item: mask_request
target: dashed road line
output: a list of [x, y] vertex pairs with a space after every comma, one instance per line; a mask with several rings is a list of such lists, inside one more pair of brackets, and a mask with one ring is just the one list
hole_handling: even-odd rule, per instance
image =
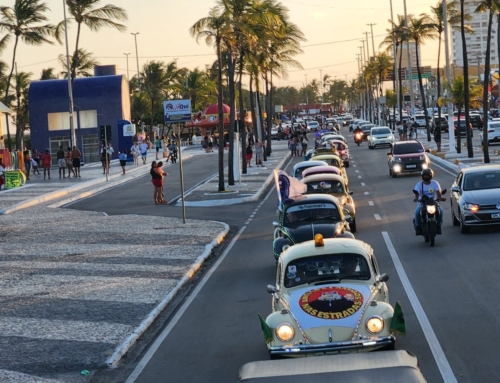
[[374, 202], [372, 201], [368, 201], [369, 206], [374, 206]]
[[371, 193], [367, 192], [364, 192], [365, 195], [369, 195]]
[[358, 175], [358, 178], [361, 179], [363, 177], [360, 175]]
[[379, 221], [380, 219], [381, 221], [381, 218], [379, 214], [374, 214], [375, 219]]
[[363, 182], [362, 181], [361, 186], [365, 186], [367, 185]]

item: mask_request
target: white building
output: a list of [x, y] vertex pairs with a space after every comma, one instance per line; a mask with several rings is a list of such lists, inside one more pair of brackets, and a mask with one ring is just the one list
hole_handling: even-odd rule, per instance
[[[487, 41], [488, 19], [488, 13], [475, 13], [479, 0], [465, 0], [464, 9], [473, 18], [467, 24], [473, 28], [475, 34], [466, 34], [466, 42], [468, 58], [468, 63], [469, 67], [474, 66], [478, 66], [478, 61], [482, 67], [484, 63]], [[463, 67], [463, 56], [461, 32], [456, 30], [452, 30], [452, 55], [453, 63], [458, 67]], [[493, 65], [498, 65], [498, 49], [496, 40], [497, 22], [496, 14], [493, 18], [492, 32], [490, 48], [490, 63]]]
[[[401, 61], [401, 65], [404, 69], [408, 67], [407, 60], [407, 45], [405, 41], [399, 48], [398, 50], [397, 59], [397, 65], [399, 65], [400, 54], [401, 56], [402, 54]], [[416, 49], [414, 41], [410, 41], [409, 44], [410, 58], [412, 67], [415, 68], [416, 66]], [[419, 65], [423, 67], [423, 64], [421, 60], [420, 47], [419, 48], [418, 53]]]

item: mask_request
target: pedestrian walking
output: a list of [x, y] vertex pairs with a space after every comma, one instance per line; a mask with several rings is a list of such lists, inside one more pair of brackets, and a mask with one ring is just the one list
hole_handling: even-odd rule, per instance
[[[41, 158], [41, 153], [36, 149], [34, 149], [32, 154], [32, 158], [37, 164], [36, 169], [36, 173], [39, 174], [39, 169]], [[33, 167], [33, 174], [35, 174], [35, 167]]]
[[75, 146], [73, 146], [72, 152], [72, 156], [73, 166], [75, 174], [75, 178], [77, 177], [81, 178], [80, 170], [81, 164], [81, 153], [79, 149]]
[[72, 177], [71, 176], [72, 173], [75, 178], [76, 176], [76, 174], [74, 168], [73, 169], [72, 151], [70, 147], [68, 147], [66, 153], [65, 160], [66, 158], [66, 163], [68, 170], [68, 178]]
[[23, 155], [24, 161], [25, 172], [26, 176], [26, 180], [30, 180], [31, 166], [31, 154], [27, 147], [24, 147]]
[[305, 132], [302, 136], [301, 141], [301, 151], [300, 156], [305, 156], [306, 154], [307, 149], [308, 145], [308, 140], [307, 135]]
[[406, 120], [404, 120], [403, 123], [403, 141], [409, 140], [408, 139], [408, 125]]
[[161, 148], [162, 144], [161, 140], [159, 136], [157, 136], [155, 140], [156, 157], [156, 160], [160, 159], [158, 158], [159, 152]]
[[66, 178], [65, 175], [66, 166], [65, 153], [61, 144], [59, 147], [59, 149], [56, 154], [56, 158], [58, 163], [59, 173], [59, 178]]
[[50, 150], [47, 148], [42, 156], [41, 161], [42, 161], [42, 165], [44, 169], [44, 181], [46, 178], [47, 175], [49, 180], [51, 179], [50, 175], [50, 171], [52, 160], [51, 153], [50, 155]]
[[122, 175], [125, 175], [125, 170], [127, 159], [127, 151], [128, 150], [124, 149], [123, 150], [119, 155], [120, 166], [122, 167]]
[[264, 166], [263, 163], [263, 157], [264, 147], [263, 143], [260, 142], [258, 138], [256, 138], [255, 141], [255, 148], [256, 162], [256, 166]]
[[[144, 164], [146, 164], [147, 157], [148, 145], [146, 141], [142, 141], [140, 145], [140, 150], [143, 163]], [[156, 162], [155, 163], [156, 165]]]
[[31, 160], [33, 174], [40, 174], [39, 171], [39, 166], [37, 162], [32, 158], [31, 158], [30, 162]]
[[137, 165], [139, 165], [139, 161], [140, 149], [138, 142], [137, 141], [131, 146], [130, 151], [131, 155], [132, 154], [134, 160], [134, 164]]
[[253, 151], [251, 143], [249, 142], [246, 148], [246, 157], [247, 167], [251, 167], [251, 160], [253, 155]]
[[404, 133], [403, 124], [402, 126], [401, 121], [397, 121], [396, 125], [396, 129], [399, 135], [399, 141], [403, 141]]
[[441, 152], [441, 130], [440, 126], [438, 126], [434, 128], [434, 140], [436, 144], [437, 148], [437, 152]]
[[162, 166], [163, 168], [163, 162], [161, 161], [160, 160], [157, 164], [157, 168], [158, 174], [159, 172], [162, 177], [161, 187], [160, 198], [160, 203], [163, 204], [167, 204], [167, 201], [165, 201], [164, 194], [164, 179], [167, 175], [168, 177], [168, 173], [164, 172]]

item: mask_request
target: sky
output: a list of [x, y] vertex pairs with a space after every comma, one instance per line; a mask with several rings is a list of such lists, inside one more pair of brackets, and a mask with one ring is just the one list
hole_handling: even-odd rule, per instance
[[[201, 69], [215, 60], [214, 48], [198, 42], [189, 34], [189, 28], [200, 18], [207, 16], [209, 9], [216, 4], [214, 0], [184, 0], [180, 1], [162, 0], [101, 0], [101, 6], [110, 3], [124, 8], [128, 12], [127, 31], [122, 33], [109, 28], [94, 32], [83, 26], [79, 46], [92, 53], [100, 64], [115, 64], [119, 74], [127, 74], [127, 60], [124, 53], [130, 53], [128, 61], [130, 78], [137, 72], [134, 36], [130, 33], [138, 33], [137, 42], [139, 67], [150, 60], [161, 60], [168, 62], [177, 59], [178, 66], [193, 69], [197, 67]], [[320, 80], [320, 71], [340, 80], [350, 80], [356, 77], [358, 70], [356, 57], [362, 39], [366, 39], [364, 32], [370, 32], [369, 23], [374, 23], [373, 30], [375, 50], [379, 51], [379, 45], [387, 33], [386, 29], [390, 27], [390, 0], [281, 0], [282, 4], [288, 8], [290, 20], [300, 27], [307, 40], [302, 45], [304, 53], [296, 57], [305, 70], [290, 69], [287, 79], [274, 79], [275, 86], [291, 86], [299, 88], [314, 79]], [[57, 58], [65, 52], [65, 46], [57, 44], [34, 47], [20, 43], [16, 57], [18, 71], [33, 72], [33, 79], [38, 79], [43, 68], [54, 67], [58, 73], [62, 70]], [[430, 7], [437, 4], [438, 0], [407, 0], [407, 13], [418, 14], [430, 11]], [[436, 66], [437, 42], [429, 41], [421, 48], [422, 64]], [[51, 23], [56, 24], [63, 19], [63, 0], [44, 0], [51, 10], [48, 14]], [[404, 13], [404, 0], [392, 0], [394, 16]], [[13, 39], [0, 58], [10, 65], [12, 59]], [[76, 36], [76, 27], [69, 28], [69, 50], [73, 52]], [[2, 5], [12, 6], [15, 0], [2, 0]], [[372, 53], [371, 33], [368, 37], [370, 54]]]

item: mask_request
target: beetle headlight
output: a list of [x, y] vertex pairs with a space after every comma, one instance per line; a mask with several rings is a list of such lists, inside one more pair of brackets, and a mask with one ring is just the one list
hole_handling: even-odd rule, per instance
[[381, 332], [384, 328], [384, 322], [381, 317], [375, 316], [370, 318], [369, 318], [366, 323], [366, 327], [367, 331], [373, 334], [376, 334]]
[[285, 243], [282, 247], [282, 252], [286, 251], [287, 249], [291, 247], [289, 243]]
[[291, 325], [287, 323], [282, 323], [284, 324], [281, 324], [276, 328], [275, 333], [277, 337], [280, 341], [286, 342], [291, 340], [294, 336], [294, 329]]

